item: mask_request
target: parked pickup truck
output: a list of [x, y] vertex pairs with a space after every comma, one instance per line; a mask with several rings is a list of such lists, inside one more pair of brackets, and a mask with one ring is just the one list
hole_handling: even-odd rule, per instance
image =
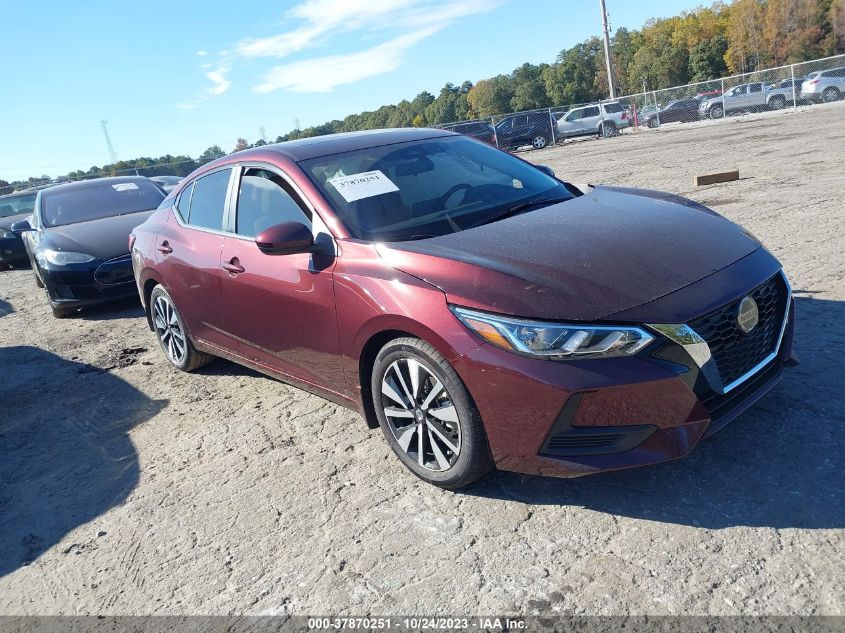
[[792, 86], [774, 88], [762, 82], [755, 82], [736, 86], [727, 90], [724, 95], [700, 101], [699, 110], [699, 115], [703, 118], [717, 119], [733, 112], [763, 110], [768, 109], [775, 110], [784, 108], [788, 103], [792, 103], [794, 96]]

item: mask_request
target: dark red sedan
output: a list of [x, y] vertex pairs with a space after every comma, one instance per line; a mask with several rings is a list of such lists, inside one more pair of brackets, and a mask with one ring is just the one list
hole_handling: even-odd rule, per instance
[[135, 278], [150, 323], [170, 364], [184, 371], [195, 370], [219, 355], [306, 389], [360, 412], [370, 427], [380, 426], [390, 446], [409, 470], [428, 482], [450, 489], [466, 485], [495, 467], [527, 473], [574, 476], [679, 458], [751, 405], [779, 381], [784, 364], [792, 359], [793, 303], [789, 285], [778, 261], [748, 232], [697, 203], [667, 193], [612, 187], [574, 186], [533, 165], [476, 140], [441, 130], [407, 129], [327, 136], [262, 147], [227, 156], [192, 173], [130, 237]]

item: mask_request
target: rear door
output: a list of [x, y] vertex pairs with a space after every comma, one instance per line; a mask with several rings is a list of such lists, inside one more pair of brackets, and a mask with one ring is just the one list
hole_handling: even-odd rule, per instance
[[598, 106], [588, 106], [583, 109], [583, 115], [580, 121], [580, 129], [582, 134], [590, 134], [598, 131], [602, 122], [603, 117]]
[[752, 108], [757, 108], [766, 105], [766, 95], [764, 89], [764, 85], [761, 83], [753, 83], [749, 85], [749, 92], [748, 96], [747, 107]]
[[156, 255], [159, 269], [168, 291], [193, 337], [231, 351], [237, 351], [237, 343], [227, 333], [226, 312], [223, 302], [221, 256], [224, 238], [223, 229], [229, 192], [233, 171], [232, 167], [225, 167], [199, 177], [182, 190], [167, 223], [156, 236]]
[[[257, 163], [240, 165], [236, 188], [232, 193], [232, 209], [222, 254], [222, 265], [227, 268], [223, 277], [223, 294], [228, 313], [227, 321], [231, 335], [240, 341], [240, 355], [288, 375], [329, 388], [345, 384], [341, 370], [339, 340], [333, 286], [334, 251], [335, 243], [328, 230], [288, 177], [275, 167]], [[326, 249], [322, 254], [300, 253], [285, 255], [268, 255], [259, 250], [254, 240], [255, 236], [266, 228], [293, 220], [309, 226]]]

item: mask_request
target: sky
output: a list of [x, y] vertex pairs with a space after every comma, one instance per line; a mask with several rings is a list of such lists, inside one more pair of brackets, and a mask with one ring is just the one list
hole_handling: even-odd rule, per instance
[[[118, 158], [185, 154], [194, 157], [213, 144], [231, 152], [239, 136], [255, 142], [263, 128], [269, 141], [299, 125], [303, 128], [416, 96], [423, 89], [436, 95], [444, 84], [478, 80], [511, 70], [525, 62], [553, 62], [558, 52], [601, 32], [599, 0], [320, 0], [212, 2], [192, 0], [147, 0], [142, 4], [101, 0], [44, 3], [27, 0], [0, 0], [3, 30], [0, 40], [0, 179], [11, 180], [45, 174], [54, 176], [111, 162], [100, 121], [105, 119]], [[612, 28], [639, 28], [650, 17], [668, 17], [701, 4], [701, 0], [606, 0]]]

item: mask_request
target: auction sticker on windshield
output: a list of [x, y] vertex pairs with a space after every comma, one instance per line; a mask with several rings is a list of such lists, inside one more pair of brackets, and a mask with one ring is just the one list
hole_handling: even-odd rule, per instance
[[398, 187], [386, 176], [380, 170], [376, 170], [347, 176], [341, 176], [330, 179], [329, 181], [347, 202], [354, 202], [361, 199], [398, 191]]

